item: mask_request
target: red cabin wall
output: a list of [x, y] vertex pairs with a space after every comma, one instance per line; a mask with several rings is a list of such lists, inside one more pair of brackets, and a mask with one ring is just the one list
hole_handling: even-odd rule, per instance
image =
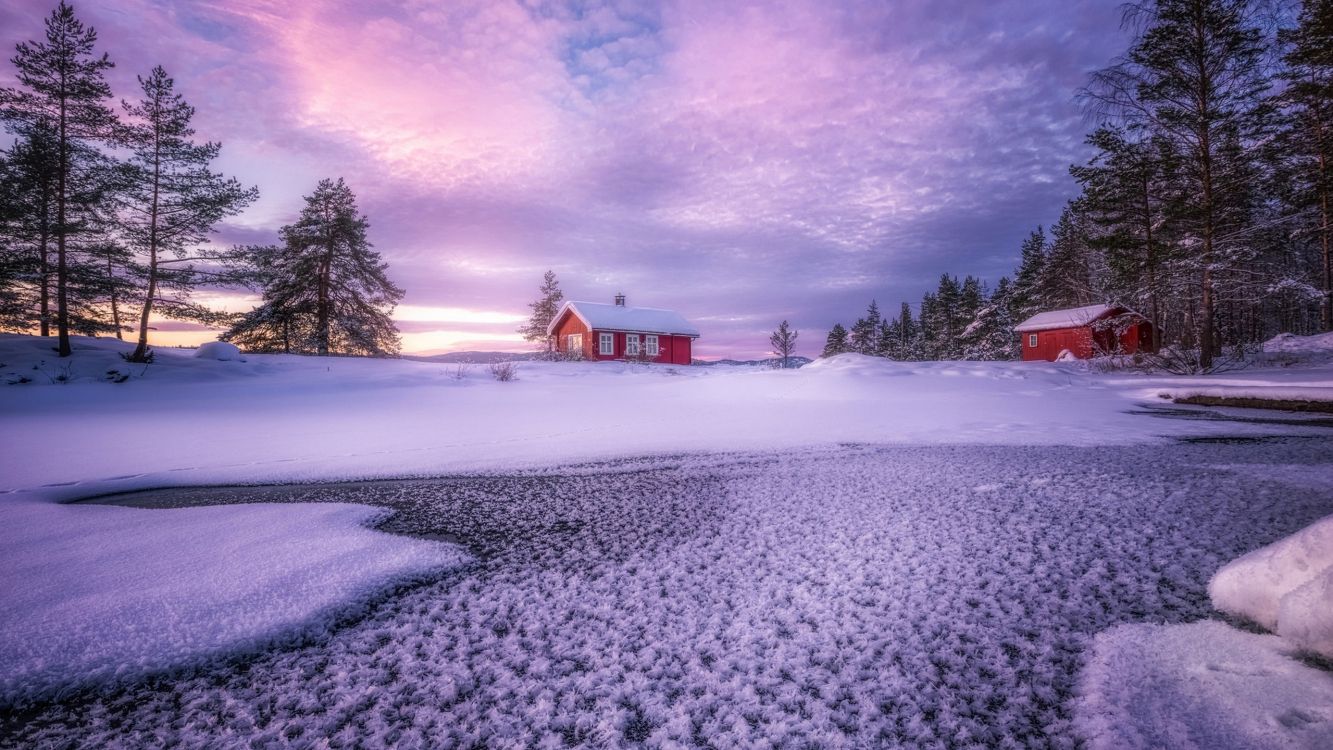
[[[1101, 347], [1094, 347], [1094, 333], [1090, 327], [1056, 329], [1034, 332], [1038, 339], [1036, 348], [1029, 346], [1029, 338], [1033, 332], [1021, 332], [1022, 361], [1055, 361], [1061, 352], [1066, 349], [1080, 359], [1088, 359], [1094, 356], [1097, 348], [1104, 350], [1112, 349], [1113, 333], [1100, 334]], [[1126, 354], [1152, 351], [1151, 324], [1146, 321], [1129, 326], [1119, 337], [1119, 353]]]
[[589, 358], [593, 350], [591, 340], [591, 333], [579, 318], [573, 314], [567, 313], [557, 327], [555, 331], [557, 352], [568, 353], [567, 336], [573, 334], [583, 334], [583, 349], [582, 354], [585, 358]]
[[[625, 359], [626, 333], [614, 331], [614, 352], [608, 356], [600, 353], [599, 337], [602, 331], [589, 329], [577, 316], [567, 312], [555, 328], [556, 351], [567, 354], [568, 346], [567, 337], [572, 334], [583, 334], [583, 347], [582, 356], [586, 359], [604, 361]], [[689, 365], [692, 361], [692, 339], [688, 336], [678, 336], [658, 334], [659, 355], [651, 361], [664, 364]], [[641, 348], [644, 343], [646, 334], [639, 334]]]

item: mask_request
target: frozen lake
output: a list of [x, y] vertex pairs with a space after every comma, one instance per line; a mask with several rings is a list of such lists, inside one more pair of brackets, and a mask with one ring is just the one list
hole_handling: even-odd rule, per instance
[[221, 736], [261, 746], [305, 746], [324, 736], [354, 744], [445, 747], [670, 744], [723, 747], [768, 743], [785, 746], [1073, 746], [1070, 700], [1090, 637], [1111, 625], [1133, 622], [1184, 622], [1215, 616], [1204, 587], [1221, 564], [1333, 512], [1333, 440], [1273, 428], [1273, 435], [1125, 447], [848, 446], [772, 453], [679, 455], [513, 474], [296, 487], [203, 488], [117, 497], [115, 502], [146, 506], [231, 502], [334, 501], [389, 506], [397, 511], [382, 529], [458, 541], [478, 555], [475, 565], [379, 599], [365, 617], [295, 647], [89, 695], [5, 720], [3, 745], [215, 744]]

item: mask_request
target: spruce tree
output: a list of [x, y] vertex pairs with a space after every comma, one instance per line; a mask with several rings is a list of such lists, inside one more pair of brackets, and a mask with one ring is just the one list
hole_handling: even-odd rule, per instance
[[1046, 238], [1043, 229], [1039, 226], [1024, 240], [1020, 248], [1020, 264], [1016, 272], [1011, 299], [1011, 315], [1013, 319], [1020, 322], [1042, 311], [1046, 307], [1041, 286], [1047, 250]]
[[866, 316], [859, 319], [853, 326], [850, 332], [850, 343], [851, 351], [862, 354], [874, 356], [878, 348], [877, 338], [880, 330], [881, 316], [876, 302], [872, 300], [867, 309]]
[[1042, 268], [1041, 283], [1045, 303], [1052, 308], [1069, 308], [1089, 305], [1098, 300], [1099, 292], [1094, 286], [1093, 252], [1083, 220], [1072, 203], [1066, 205], [1057, 222], [1052, 228], [1050, 246]]
[[149, 357], [148, 334], [151, 315], [210, 323], [219, 322], [219, 315], [193, 302], [190, 294], [199, 284], [221, 281], [216, 270], [202, 270], [196, 263], [219, 260], [201, 253], [191, 253], [222, 219], [238, 213], [258, 197], [257, 188], [245, 188], [235, 179], [210, 171], [210, 164], [220, 154], [220, 143], [194, 143], [193, 108], [175, 91], [174, 82], [159, 65], [146, 77], [138, 77], [143, 97], [137, 104], [123, 103], [130, 120], [127, 141], [133, 152], [124, 169], [126, 210], [122, 214], [121, 229], [139, 258], [144, 290], [138, 313], [136, 347], [129, 360], [142, 363]]
[[55, 222], [51, 229], [55, 244], [56, 325], [59, 339], [57, 351], [60, 357], [69, 356], [74, 255], [83, 249], [79, 244], [88, 232], [87, 221], [79, 209], [88, 189], [79, 182], [88, 172], [80, 167], [101, 157], [92, 144], [113, 139], [119, 129], [115, 116], [107, 103], [112, 93], [103, 76], [113, 65], [104, 54], [99, 56], [93, 51], [98, 37], [94, 29], [83, 25], [75, 16], [71, 7], [62, 1], [45, 22], [45, 41], [20, 42], [13, 62], [20, 88], [0, 88], [0, 119], [13, 130], [47, 129], [54, 135], [56, 155], [54, 179]]
[[1333, 195], [1333, 0], [1305, 0], [1296, 29], [1284, 30], [1280, 37], [1286, 48], [1282, 74], [1287, 86], [1278, 101], [1281, 106], [1285, 127], [1278, 142], [1280, 149], [1280, 176], [1286, 184], [1281, 186], [1295, 210], [1299, 234], [1312, 237], [1317, 250], [1316, 277], [1321, 294], [1320, 327], [1325, 331], [1333, 330]]
[[850, 351], [850, 344], [848, 338], [848, 331], [840, 324], [835, 324], [827, 335], [824, 348], [820, 356], [823, 357], [830, 357]]
[[900, 308], [900, 313], [897, 319], [896, 333], [900, 337], [897, 346], [897, 359], [904, 360], [918, 360], [923, 358], [920, 349], [919, 327], [912, 315], [910, 304], [903, 301]]
[[324, 179], [309, 197], [296, 223], [280, 228], [281, 248], [251, 248], [241, 256], [260, 271], [264, 296], [263, 304], [235, 324], [224, 337], [250, 348], [304, 353], [385, 356], [398, 352], [399, 336], [390, 315], [404, 292], [387, 278], [387, 266], [366, 238], [368, 220], [358, 212], [353, 193], [342, 180]]
[[1161, 0], [1130, 7], [1142, 30], [1125, 59], [1097, 75], [1086, 93], [1101, 113], [1119, 118], [1128, 128], [1165, 139], [1180, 159], [1184, 181], [1181, 221], [1190, 240], [1192, 266], [1197, 279], [1200, 368], [1209, 369], [1220, 347], [1216, 322], [1219, 280], [1232, 275], [1243, 277], [1250, 247], [1246, 229], [1252, 225], [1253, 168], [1259, 141], [1269, 123], [1263, 97], [1267, 86], [1264, 39], [1257, 22], [1257, 4], [1248, 0]]
[[547, 270], [544, 275], [538, 299], [529, 304], [532, 313], [527, 323], [518, 330], [525, 340], [532, 342], [542, 342], [543, 349], [549, 353], [552, 351], [553, 340], [548, 333], [548, 328], [560, 307], [564, 297], [555, 273], [551, 270]]
[[1098, 228], [1089, 241], [1105, 255], [1108, 292], [1118, 301], [1134, 306], [1151, 321], [1154, 334], [1154, 349], [1160, 346], [1166, 321], [1166, 290], [1170, 288], [1174, 265], [1169, 223], [1176, 194], [1175, 160], [1168, 143], [1159, 137], [1136, 141], [1121, 128], [1102, 126], [1089, 136], [1088, 143], [1098, 151], [1088, 164], [1071, 168], [1071, 172], [1084, 188], [1079, 202], [1088, 219]]
[[783, 320], [778, 327], [770, 336], [769, 341], [775, 355], [780, 358], [781, 368], [788, 369], [790, 358], [794, 352], [799, 335], [798, 331], [791, 329], [788, 320]]

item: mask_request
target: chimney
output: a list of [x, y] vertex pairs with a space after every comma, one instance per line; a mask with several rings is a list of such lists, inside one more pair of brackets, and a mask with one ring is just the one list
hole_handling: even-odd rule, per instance
[[621, 294], [617, 294], [614, 298], [614, 302], [616, 306], [624, 307], [626, 298], [622, 292]]

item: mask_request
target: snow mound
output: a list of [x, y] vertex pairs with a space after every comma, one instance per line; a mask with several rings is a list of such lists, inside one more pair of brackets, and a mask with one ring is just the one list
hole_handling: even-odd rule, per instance
[[1223, 567], [1208, 584], [1213, 606], [1222, 611], [1246, 617], [1305, 648], [1333, 658], [1333, 516], [1328, 516], [1290, 536], [1249, 553]]
[[1325, 355], [1333, 356], [1333, 331], [1309, 336], [1300, 336], [1289, 333], [1279, 334], [1263, 344], [1263, 352], [1270, 354]]
[[1247, 633], [1212, 620], [1182, 625], [1123, 625], [1098, 634], [1082, 676], [1073, 722], [1091, 748], [1123, 750], [1158, 748], [1239, 749], [1308, 748], [1312, 750], [1333, 747], [1333, 676], [1290, 658], [1290, 646], [1277, 637]]
[[382, 509], [346, 504], [243, 505], [161, 510], [12, 501], [0, 508], [0, 570], [4, 571], [4, 605], [0, 613], [0, 707], [49, 698], [67, 690], [191, 664], [220, 655], [258, 650], [280, 639], [324, 629], [350, 605], [395, 582], [463, 565], [471, 558], [457, 546], [388, 534], [365, 527], [383, 515]]
[[219, 341], [203, 343], [198, 347], [194, 355], [196, 358], [223, 361], [242, 360], [240, 349], [235, 345], [227, 342]]

